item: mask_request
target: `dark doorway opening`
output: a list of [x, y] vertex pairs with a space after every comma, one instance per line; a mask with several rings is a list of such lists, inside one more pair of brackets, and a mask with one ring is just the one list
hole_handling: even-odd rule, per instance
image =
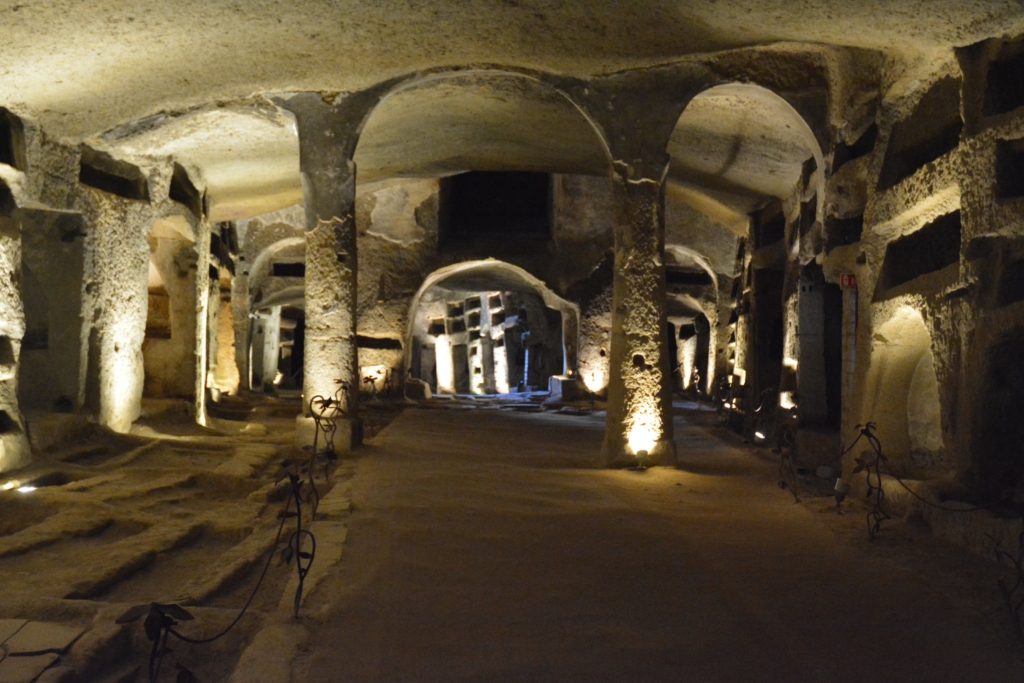
[[295, 307], [283, 307], [281, 311], [280, 344], [278, 367], [280, 380], [278, 384], [278, 389], [287, 391], [294, 390], [301, 391], [303, 383], [304, 347], [304, 333], [305, 327], [303, 310]]

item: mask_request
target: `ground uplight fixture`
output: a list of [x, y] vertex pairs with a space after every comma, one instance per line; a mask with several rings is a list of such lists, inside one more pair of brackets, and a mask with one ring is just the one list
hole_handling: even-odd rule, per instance
[[647, 450], [641, 450], [636, 454], [637, 468], [642, 470], [647, 468], [648, 459], [648, 455], [649, 455]]
[[762, 432], [759, 431], [755, 432], [755, 438], [759, 441], [763, 441], [767, 438], [766, 437]]
[[18, 488], [16, 490], [21, 493], [29, 493], [34, 491], [38, 488], [30, 485], [26, 485]]
[[851, 490], [851, 485], [841, 478], [837, 478], [834, 488], [834, 496], [836, 503], [836, 510], [838, 513], [841, 509], [841, 505]]

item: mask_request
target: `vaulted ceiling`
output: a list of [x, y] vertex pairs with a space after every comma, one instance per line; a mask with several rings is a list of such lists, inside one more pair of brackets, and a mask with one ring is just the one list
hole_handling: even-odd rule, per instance
[[[854, 46], [879, 50], [913, 63], [993, 35], [1024, 32], [1024, 11], [1017, 0], [637, 0], [451, 0], [443, 3], [402, 0], [173, 0], [15, 0], [0, 5], [0, 104], [39, 122], [48, 133], [70, 142], [89, 140], [125, 155], [175, 156], [204, 177], [217, 220], [250, 216], [293, 203], [300, 198], [294, 124], [270, 105], [263, 95], [308, 90], [343, 92], [363, 88], [396, 76], [445, 65], [504, 65], [582, 77], [659, 64], [706, 52], [786, 41]], [[394, 95], [372, 116], [356, 154], [361, 176], [368, 180], [399, 175], [443, 175], [474, 167], [600, 173], [606, 161], [579, 113], [554, 93], [510, 79], [479, 82], [466, 78], [437, 81]], [[721, 98], [701, 104], [673, 135], [674, 179], [706, 190], [727, 205], [741, 209], [747, 193], [771, 193], [807, 155], [788, 131], [773, 129], [766, 141], [753, 133], [765, 116], [730, 113]], [[728, 169], [716, 154], [738, 142], [729, 125], [749, 131]], [[767, 161], [776, 171], [752, 180], [750, 170]]]

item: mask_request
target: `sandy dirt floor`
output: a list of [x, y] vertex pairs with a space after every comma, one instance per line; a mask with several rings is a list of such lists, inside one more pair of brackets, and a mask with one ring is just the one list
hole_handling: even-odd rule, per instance
[[353, 510], [342, 564], [311, 594], [303, 624], [311, 635], [291, 670], [293, 683], [436, 681], [1022, 681], [1024, 649], [1015, 637], [996, 585], [1000, 567], [935, 540], [919, 522], [894, 520], [875, 542], [867, 542], [862, 505], [847, 503], [844, 517], [833, 512], [830, 498], [798, 504], [777, 487], [776, 467], [722, 431], [677, 417], [680, 469], [597, 470], [604, 421], [597, 418], [487, 410], [406, 411], [360, 453], [350, 485]]

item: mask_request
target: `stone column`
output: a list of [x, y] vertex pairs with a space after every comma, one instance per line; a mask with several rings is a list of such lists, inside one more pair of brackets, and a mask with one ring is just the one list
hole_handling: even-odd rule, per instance
[[563, 352], [563, 375], [574, 379], [578, 378], [579, 336], [579, 313], [571, 308], [565, 308], [560, 311], [562, 318]]
[[210, 285], [212, 279], [210, 273], [211, 264], [210, 249], [212, 226], [205, 217], [197, 217], [196, 242], [197, 264], [195, 282], [195, 389], [195, 404], [196, 421], [202, 425], [207, 424], [206, 397], [208, 362]]
[[279, 369], [280, 339], [281, 307], [276, 305], [270, 309], [268, 314], [262, 317], [263, 330], [261, 351], [262, 357], [261, 366], [262, 390], [271, 393], [274, 389], [274, 382]]
[[252, 388], [251, 381], [253, 372], [250, 362], [250, 345], [252, 334], [252, 322], [249, 303], [248, 270], [249, 266], [248, 262], [243, 263], [240, 259], [232, 284], [231, 299], [231, 306], [234, 329], [234, 350], [236, 363], [240, 377], [240, 387]]
[[31, 464], [32, 456], [25, 426], [25, 421], [18, 404], [18, 364], [25, 327], [25, 318], [18, 283], [21, 266], [21, 240], [17, 220], [7, 216], [0, 216], [0, 472], [17, 469]]
[[328, 397], [335, 394], [341, 381], [349, 386], [349, 401], [344, 407], [345, 414], [355, 419], [359, 389], [356, 304], [357, 270], [355, 206], [355, 166], [350, 157], [354, 149], [353, 118], [360, 113], [347, 111], [344, 102], [331, 103], [315, 92], [292, 97], [284, 104], [296, 117], [300, 147], [300, 165], [306, 212], [305, 303], [304, 410], [308, 415], [310, 399], [318, 395]]
[[148, 308], [148, 274], [150, 251], [147, 236], [153, 222], [148, 205], [87, 188], [91, 230], [91, 260], [86, 291], [92, 293], [94, 309], [94, 324], [90, 341], [90, 383], [94, 388], [90, 392], [99, 423], [119, 432], [127, 432], [140, 413], [144, 378], [144, 367], [142, 351]]
[[676, 459], [672, 426], [670, 361], [668, 357], [664, 247], [664, 198], [663, 177], [630, 179], [625, 164], [615, 164], [615, 175], [618, 210], [616, 219], [611, 343], [606, 428], [603, 451], [612, 466], [629, 466], [637, 463], [637, 454], [646, 451], [646, 464], [675, 465]]

